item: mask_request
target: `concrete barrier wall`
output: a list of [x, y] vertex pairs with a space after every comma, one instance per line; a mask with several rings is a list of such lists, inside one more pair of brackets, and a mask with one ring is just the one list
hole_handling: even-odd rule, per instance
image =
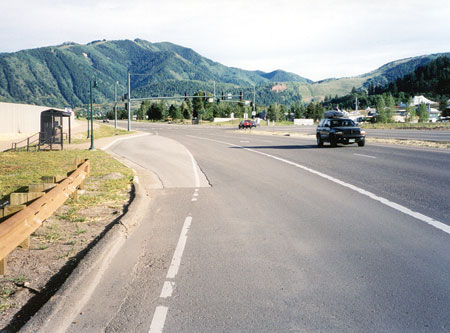
[[312, 119], [294, 119], [294, 125], [301, 125], [305, 126], [310, 125], [314, 125], [314, 120]]
[[233, 120], [235, 118], [214, 118], [213, 122], [224, 122]]
[[[40, 120], [41, 112], [45, 111], [49, 109], [54, 109], [64, 111], [64, 110], [50, 107], [22, 104], [8, 103], [0, 102], [0, 133], [11, 134], [25, 133], [30, 135], [40, 131]], [[64, 124], [64, 131], [68, 132], [68, 118], [63, 118]], [[73, 125], [74, 119], [72, 114], [71, 120]]]

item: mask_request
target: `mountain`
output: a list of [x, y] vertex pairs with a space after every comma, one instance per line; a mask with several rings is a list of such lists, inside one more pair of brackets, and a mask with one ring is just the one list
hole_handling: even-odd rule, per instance
[[376, 70], [363, 75], [361, 77], [369, 79], [363, 84], [366, 88], [372, 84], [375, 86], [384, 86], [393, 81], [413, 72], [418, 68], [424, 66], [440, 57], [450, 57], [450, 53], [440, 53], [438, 54], [434, 54], [402, 59], [388, 63], [382, 66]]
[[445, 95], [447, 99], [450, 94], [450, 57], [446, 56], [441, 56], [424, 65], [419, 67], [412, 72], [402, 77], [390, 82], [388, 86], [384, 87], [380, 92], [390, 92], [393, 96], [398, 96], [400, 91], [409, 96], [423, 94], [428, 95], [435, 99], [439, 99]]
[[444, 54], [436, 54], [399, 60], [387, 64], [372, 72], [353, 77], [326, 80], [314, 82], [298, 75], [281, 70], [268, 73], [261, 71], [250, 71], [226, 66], [202, 56], [192, 49], [167, 42], [153, 43], [141, 39], [109, 41], [99, 40], [84, 45], [69, 42], [58, 45], [10, 53], [0, 53], [0, 101], [46, 105], [58, 107], [71, 106], [81, 106], [89, 101], [89, 81], [96, 78], [99, 87], [92, 92], [96, 102], [110, 102], [114, 100], [114, 89], [117, 81], [118, 97], [127, 92], [127, 72], [132, 73], [131, 80], [132, 97], [166, 96], [181, 95], [185, 92], [192, 93], [199, 90], [213, 92], [213, 80], [216, 84], [216, 93], [220, 96], [222, 92], [237, 94], [243, 90], [245, 99], [252, 99], [255, 85], [258, 104], [269, 104], [274, 102], [289, 104], [299, 101], [321, 100], [330, 95], [346, 95], [354, 88], [359, 89], [367, 89], [374, 86], [383, 86]]
[[259, 75], [273, 82], [298, 82], [313, 83], [313, 81], [308, 79], [306, 79], [296, 74], [291, 73], [281, 70], [276, 70], [269, 73], [262, 73]]
[[[114, 97], [114, 85], [117, 80], [119, 95], [126, 92], [127, 72], [132, 73], [131, 90], [153, 95], [157, 92], [166, 95], [159, 87], [171, 81], [173, 86], [182, 89], [177, 91], [178, 94], [185, 92], [183, 88], [190, 87], [192, 92], [205, 83], [215, 81], [224, 88], [228, 89], [236, 85], [247, 87], [254, 86], [263, 87], [267, 86], [270, 91], [270, 82], [287, 80], [307, 83], [311, 81], [294, 74], [282, 71], [267, 73], [259, 71], [248, 71], [223, 65], [201, 56], [191, 49], [166, 42], [160, 43], [152, 43], [139, 39], [134, 40], [96, 41], [83, 45], [69, 42], [60, 45], [16, 52], [0, 54], [0, 101], [9, 101], [58, 106], [77, 106], [88, 103], [89, 97], [89, 80], [95, 77], [98, 83], [98, 89], [93, 93], [98, 102], [112, 101]], [[157, 87], [153, 91], [149, 91], [149, 87]]]

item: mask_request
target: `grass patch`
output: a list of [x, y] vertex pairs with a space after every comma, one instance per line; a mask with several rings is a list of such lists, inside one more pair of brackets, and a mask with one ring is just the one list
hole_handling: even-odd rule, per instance
[[11, 278], [10, 281], [17, 285], [18, 283], [19, 285], [24, 283], [26, 279], [26, 277], [22, 274], [14, 278]]
[[373, 123], [375, 124], [369, 123], [365, 123], [361, 124], [361, 127], [367, 129], [405, 129], [428, 130], [450, 130], [450, 123], [445, 123]]
[[[245, 119], [242, 118], [236, 118], [234, 119], [229, 121], [221, 122], [202, 122], [202, 125], [224, 126], [238, 126], [241, 121]], [[275, 127], [280, 126], [294, 126], [294, 123], [291, 121], [277, 121], [279, 122], [275, 122]], [[260, 120], [260, 127], [272, 127], [273, 125], [272, 121], [269, 122], [269, 125], [267, 125], [267, 121], [265, 120]]]
[[[74, 162], [76, 158], [89, 159], [91, 163], [91, 173], [86, 185], [88, 185], [91, 178], [102, 177], [112, 173], [119, 173], [123, 175], [123, 178], [115, 180], [107, 180], [101, 185], [105, 188], [118, 191], [129, 185], [133, 177], [133, 172], [111, 156], [100, 150], [93, 151], [83, 150], [67, 150], [65, 151], [18, 152], [0, 152], [0, 200], [6, 200], [10, 193], [14, 192], [32, 183], [41, 183], [41, 176], [47, 176], [64, 175], [68, 172], [74, 170]], [[111, 197], [110, 193], [104, 193], [105, 197]], [[101, 200], [101, 196], [97, 199]]]
[[[94, 128], [94, 139], [98, 139], [106, 137], [110, 137], [114, 136], [123, 135], [134, 133], [133, 131], [129, 132], [126, 130], [121, 129], [106, 125], [100, 123], [99, 125], [98, 122]], [[90, 142], [90, 138], [87, 138], [87, 129], [85, 132], [81, 132], [77, 134], [72, 137], [72, 144], [78, 144], [83, 143]]]

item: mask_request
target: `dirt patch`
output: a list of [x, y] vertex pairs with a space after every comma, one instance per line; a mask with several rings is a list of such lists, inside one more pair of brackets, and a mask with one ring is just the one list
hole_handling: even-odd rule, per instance
[[279, 93], [287, 89], [287, 86], [284, 84], [280, 84], [273, 86], [271, 89], [271, 90], [276, 92]]
[[[7, 275], [0, 277], [0, 332], [15, 332], [55, 293], [83, 257], [114, 224], [120, 219], [129, 203], [131, 195], [131, 185], [128, 190], [115, 200], [97, 203], [88, 208], [77, 208], [71, 200], [67, 202], [32, 235], [29, 249], [18, 248], [9, 255], [7, 259], [8, 268]], [[116, 180], [126, 177], [122, 174], [114, 172], [103, 176], [88, 178], [85, 190], [79, 199], [94, 196], [101, 190], [105, 180]]]

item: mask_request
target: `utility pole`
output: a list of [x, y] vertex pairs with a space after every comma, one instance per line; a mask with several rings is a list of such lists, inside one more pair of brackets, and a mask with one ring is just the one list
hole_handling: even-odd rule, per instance
[[255, 86], [253, 86], [254, 90], [253, 88], [253, 111], [256, 112], [256, 90]]
[[128, 93], [127, 97], [128, 105], [128, 131], [131, 131], [131, 107], [130, 103], [131, 97], [130, 78], [130, 74], [128, 71]]

